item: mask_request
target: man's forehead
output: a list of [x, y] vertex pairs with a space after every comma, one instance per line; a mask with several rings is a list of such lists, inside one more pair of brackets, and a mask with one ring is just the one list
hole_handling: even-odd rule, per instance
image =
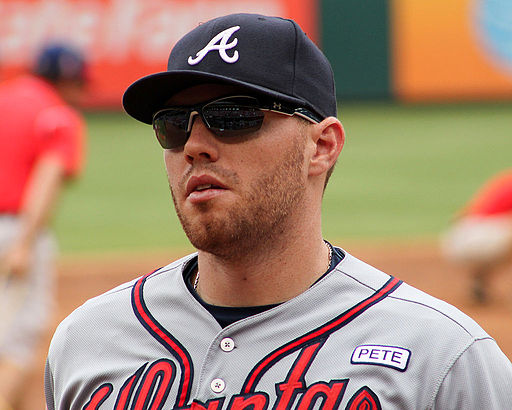
[[166, 103], [166, 105], [189, 105], [199, 103], [227, 95], [251, 95], [253, 94], [244, 87], [224, 84], [200, 84], [180, 91], [172, 96]]

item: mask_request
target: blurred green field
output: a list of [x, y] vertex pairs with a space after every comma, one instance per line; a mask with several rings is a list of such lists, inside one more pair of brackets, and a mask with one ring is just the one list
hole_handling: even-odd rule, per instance
[[[341, 106], [339, 115], [347, 134], [346, 144], [325, 195], [323, 224], [326, 238], [336, 241], [351, 240], [432, 239], [445, 229], [454, 213], [488, 177], [502, 169], [512, 166], [512, 104], [417, 105], [409, 106], [386, 103], [348, 103]], [[82, 177], [64, 193], [54, 225], [62, 253], [158, 250], [189, 247], [173, 210], [162, 158], [162, 152], [154, 139], [151, 127], [139, 123], [122, 113], [87, 113], [89, 134], [87, 166]]]

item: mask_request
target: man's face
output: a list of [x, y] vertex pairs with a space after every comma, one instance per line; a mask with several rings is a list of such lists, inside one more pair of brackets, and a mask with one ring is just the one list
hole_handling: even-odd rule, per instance
[[[189, 139], [183, 148], [164, 151], [165, 163], [172, 195], [178, 217], [190, 241], [198, 249], [223, 257], [235, 256], [270, 239], [293, 225], [291, 217], [301, 204], [304, 197], [307, 175], [304, 153], [306, 142], [306, 125], [296, 118], [265, 111], [265, 118], [261, 129], [248, 136], [237, 137], [226, 140], [217, 137], [208, 130], [200, 118], [196, 115]], [[194, 87], [176, 95], [170, 100], [169, 105], [190, 105], [211, 100], [221, 96], [242, 94], [231, 87], [210, 85]]]

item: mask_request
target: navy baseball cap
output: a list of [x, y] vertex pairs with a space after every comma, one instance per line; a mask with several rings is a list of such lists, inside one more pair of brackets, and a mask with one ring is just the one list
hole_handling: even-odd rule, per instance
[[127, 113], [141, 122], [151, 124], [154, 113], [162, 109], [169, 98], [178, 92], [195, 85], [212, 83], [242, 86], [255, 95], [261, 95], [311, 110], [322, 118], [337, 115], [336, 97], [334, 79], [331, 66], [326, 57], [293, 20], [254, 14], [232, 14], [208, 21], [199, 25], [176, 43], [169, 56], [167, 71], [145, 76], [129, 86], [123, 97], [123, 105]]
[[86, 64], [85, 59], [82, 53], [76, 49], [67, 45], [54, 43], [44, 46], [36, 57], [33, 69], [34, 73], [51, 81], [66, 80], [86, 81]]

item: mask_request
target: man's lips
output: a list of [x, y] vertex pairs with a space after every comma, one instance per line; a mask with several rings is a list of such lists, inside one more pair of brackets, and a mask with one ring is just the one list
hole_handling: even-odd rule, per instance
[[225, 190], [228, 188], [224, 184], [214, 177], [209, 175], [201, 175], [199, 176], [194, 176], [190, 177], [186, 185], [186, 197], [192, 199], [206, 198], [211, 196], [215, 193], [212, 191]]

